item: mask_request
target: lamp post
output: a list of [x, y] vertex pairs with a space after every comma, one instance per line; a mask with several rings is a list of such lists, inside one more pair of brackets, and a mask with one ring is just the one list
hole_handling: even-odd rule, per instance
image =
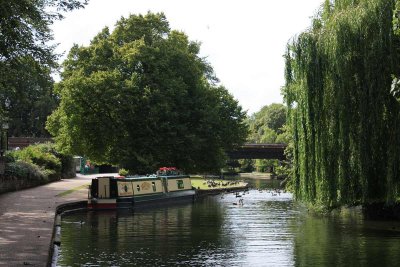
[[5, 170], [5, 164], [4, 155], [6, 151], [8, 148], [8, 132], [9, 126], [7, 122], [3, 122], [1, 126], [0, 139], [0, 175], [3, 175]]
[[9, 126], [7, 122], [3, 122], [1, 126], [1, 145], [0, 151], [1, 157], [3, 157], [6, 151], [7, 149], [8, 151], [8, 132]]
[[8, 149], [8, 134], [9, 126], [8, 122], [4, 122], [3, 125], [5, 140], [5, 151], [9, 150]]

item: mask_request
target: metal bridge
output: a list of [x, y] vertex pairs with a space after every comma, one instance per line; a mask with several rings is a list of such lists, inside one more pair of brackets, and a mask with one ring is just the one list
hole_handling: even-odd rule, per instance
[[285, 144], [270, 144], [266, 143], [252, 144], [249, 143], [242, 145], [231, 151], [226, 152], [227, 156], [231, 159], [272, 159], [285, 160], [286, 158], [284, 154], [284, 151], [287, 145]]

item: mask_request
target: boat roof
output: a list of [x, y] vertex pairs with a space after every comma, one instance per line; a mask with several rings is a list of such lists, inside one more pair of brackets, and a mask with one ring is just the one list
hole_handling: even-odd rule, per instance
[[[172, 179], [177, 179], [190, 178], [190, 176], [188, 175], [161, 175], [159, 176], [155, 175], [152, 175], [148, 176], [136, 176], [118, 177], [109, 177], [118, 180], [124, 181], [125, 180], [135, 181], [150, 180], [157, 180], [161, 178]], [[103, 177], [99, 177], [97, 178], [101, 178]]]
[[179, 178], [190, 178], [190, 176], [188, 175], [162, 175], [158, 176], [158, 177], [170, 179]]
[[158, 179], [159, 177], [155, 175], [152, 175], [148, 176], [128, 176], [124, 178], [121, 179], [136, 180], [151, 180]]

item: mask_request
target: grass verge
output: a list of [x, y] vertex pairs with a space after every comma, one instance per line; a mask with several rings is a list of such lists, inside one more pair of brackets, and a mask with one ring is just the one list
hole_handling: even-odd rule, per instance
[[72, 193], [79, 190], [83, 189], [88, 188], [88, 185], [90, 184], [84, 184], [86, 185], [82, 185], [71, 189], [63, 192], [55, 196], [59, 197], [62, 197]]

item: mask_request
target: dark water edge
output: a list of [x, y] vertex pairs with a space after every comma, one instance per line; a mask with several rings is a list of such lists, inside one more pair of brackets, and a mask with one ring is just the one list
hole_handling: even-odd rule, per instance
[[380, 203], [372, 203], [363, 205], [363, 213], [366, 218], [374, 220], [400, 220], [400, 203], [386, 204], [388, 203], [382, 202]]
[[349, 209], [334, 213], [329, 216], [320, 216], [310, 215], [304, 207], [292, 201], [291, 195], [287, 193], [277, 193], [269, 189], [277, 185], [277, 181], [253, 180], [253, 186], [264, 190], [250, 190], [248, 194], [243, 194], [244, 206], [237, 205], [238, 199], [233, 193], [203, 198], [192, 204], [177, 205], [130, 212], [95, 212], [71, 214], [63, 217], [61, 248], [58, 266], [400, 266], [400, 223], [389, 221], [366, 221], [359, 209]]

